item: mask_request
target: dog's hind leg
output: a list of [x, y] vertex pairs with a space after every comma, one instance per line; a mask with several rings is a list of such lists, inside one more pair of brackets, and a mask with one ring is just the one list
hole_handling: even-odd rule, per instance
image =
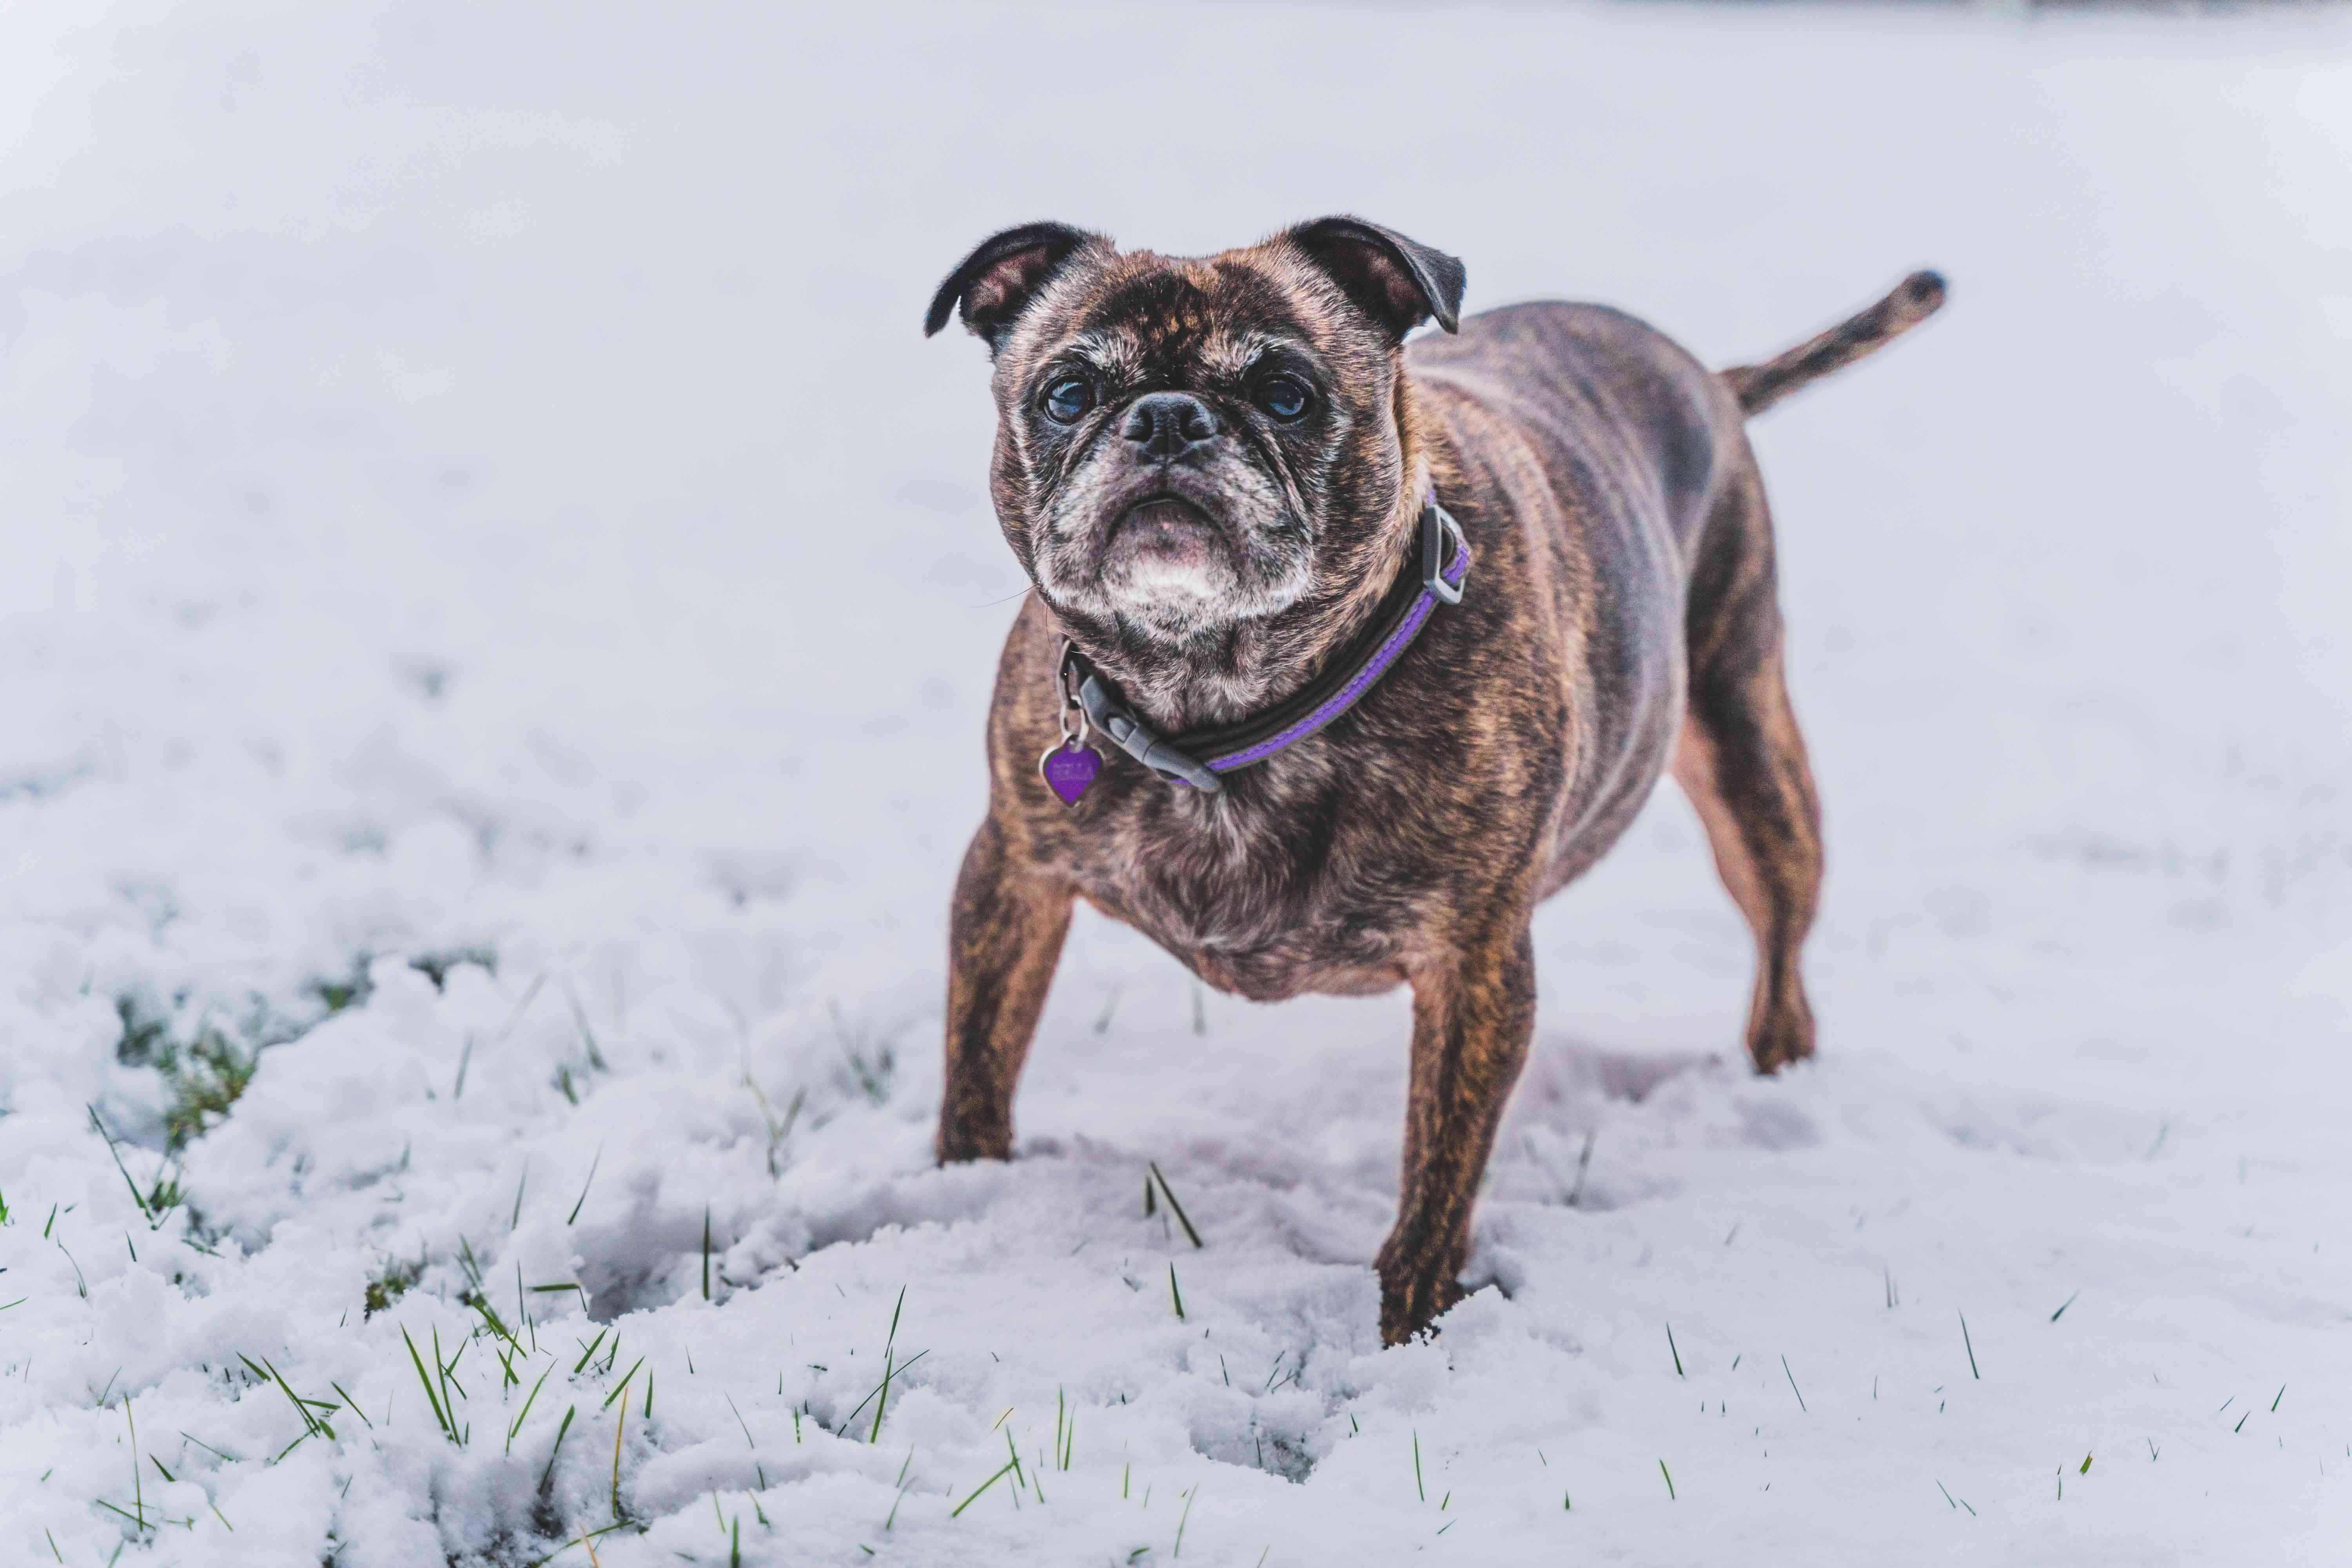
[[1721, 878], [1755, 933], [1759, 959], [1748, 1027], [1748, 1044], [1757, 1069], [1763, 1074], [1812, 1054], [1814, 1027], [1800, 970], [1800, 952], [1817, 909], [1823, 866], [1820, 811], [1804, 745], [1786, 690], [1769, 513], [1751, 459], [1724, 492], [1699, 542], [1688, 594], [1689, 692], [1672, 773], [1706, 826]]
[[1526, 1060], [1533, 1026], [1535, 998], [1533, 950], [1522, 917], [1512, 931], [1493, 932], [1413, 969], [1414, 1026], [1398, 1220], [1378, 1256], [1377, 1269], [1381, 1284], [1381, 1329], [1384, 1343], [1400, 1343], [1423, 1329], [1463, 1294], [1457, 1278], [1469, 1251], [1473, 1206], [1504, 1106]]
[[1040, 877], [1011, 852], [995, 820], [985, 821], [967, 850], [955, 890], [951, 917], [943, 1094], [935, 1149], [940, 1162], [1011, 1158], [1013, 1095], [1070, 923], [1074, 894], [1068, 888]]

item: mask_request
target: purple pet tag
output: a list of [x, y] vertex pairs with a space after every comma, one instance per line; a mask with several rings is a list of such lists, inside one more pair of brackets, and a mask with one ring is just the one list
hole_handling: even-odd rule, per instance
[[1102, 756], [1090, 746], [1073, 742], [1049, 749], [1040, 760], [1040, 775], [1066, 806], [1074, 806], [1094, 781], [1102, 765]]

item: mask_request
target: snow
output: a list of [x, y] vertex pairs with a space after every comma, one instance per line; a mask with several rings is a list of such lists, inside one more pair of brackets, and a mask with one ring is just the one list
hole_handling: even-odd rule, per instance
[[[1569, 7], [647, 13], [504, 5], [8, 9], [0, 16], [0, 1561], [77, 1563], [772, 1563], [1614, 1562], [2263, 1563], [2323, 1559], [2352, 1530], [2352, 1148], [2342, 1135], [2352, 1009], [2349, 638], [2352, 35], [2335, 15], [2185, 19]], [[1465, 257], [1474, 307], [1553, 294], [1622, 303], [1723, 363], [1771, 353], [1932, 262], [1955, 291], [1931, 327], [1757, 426], [1781, 531], [1797, 693], [1829, 810], [1832, 879], [1809, 963], [1824, 1055], [1769, 1083], [1738, 1060], [1750, 949], [1685, 805], [1667, 790], [1604, 866], [1542, 915], [1540, 1037], [1486, 1190], [1468, 1298], [1429, 1342], [1381, 1349], [1370, 1259], [1391, 1216], [1405, 1061], [1402, 997], [1261, 1007], [1207, 994], [1135, 934], [1082, 918], [1038, 1036], [1009, 1167], [931, 1168], [945, 895], [983, 794], [979, 729], [1019, 575], [988, 518], [981, 351], [917, 331], [937, 276], [992, 228], [1051, 215], [1172, 251], [1215, 248], [1326, 211], [1360, 211]], [[203, 1041], [258, 1060], [244, 1095], [166, 1157]], [[447, 1439], [404, 1337], [455, 1365]], [[1154, 1161], [1206, 1247], [1141, 1201]]]

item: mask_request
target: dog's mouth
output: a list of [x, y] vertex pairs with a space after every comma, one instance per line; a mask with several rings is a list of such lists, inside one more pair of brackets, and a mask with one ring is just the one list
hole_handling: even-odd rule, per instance
[[1307, 584], [1310, 561], [1302, 531], [1285, 529], [1280, 491], [1271, 478], [1237, 460], [1215, 474], [1163, 465], [1098, 464], [1078, 474], [1039, 514], [1041, 544], [1033, 569], [1051, 602], [1073, 611], [1188, 638], [1207, 626], [1272, 614], [1295, 600]]
[[1105, 551], [1106, 565], [1153, 566], [1172, 571], [1206, 569], [1217, 560], [1223, 548], [1223, 531], [1199, 508], [1178, 496], [1160, 494], [1143, 498], [1129, 507], [1114, 523]]

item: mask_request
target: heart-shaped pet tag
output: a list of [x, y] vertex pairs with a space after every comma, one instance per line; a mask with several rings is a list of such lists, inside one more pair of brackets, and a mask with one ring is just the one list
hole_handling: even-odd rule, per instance
[[1102, 757], [1091, 746], [1073, 743], [1050, 749], [1041, 759], [1040, 773], [1045, 782], [1066, 806], [1074, 806], [1096, 778], [1102, 765]]

